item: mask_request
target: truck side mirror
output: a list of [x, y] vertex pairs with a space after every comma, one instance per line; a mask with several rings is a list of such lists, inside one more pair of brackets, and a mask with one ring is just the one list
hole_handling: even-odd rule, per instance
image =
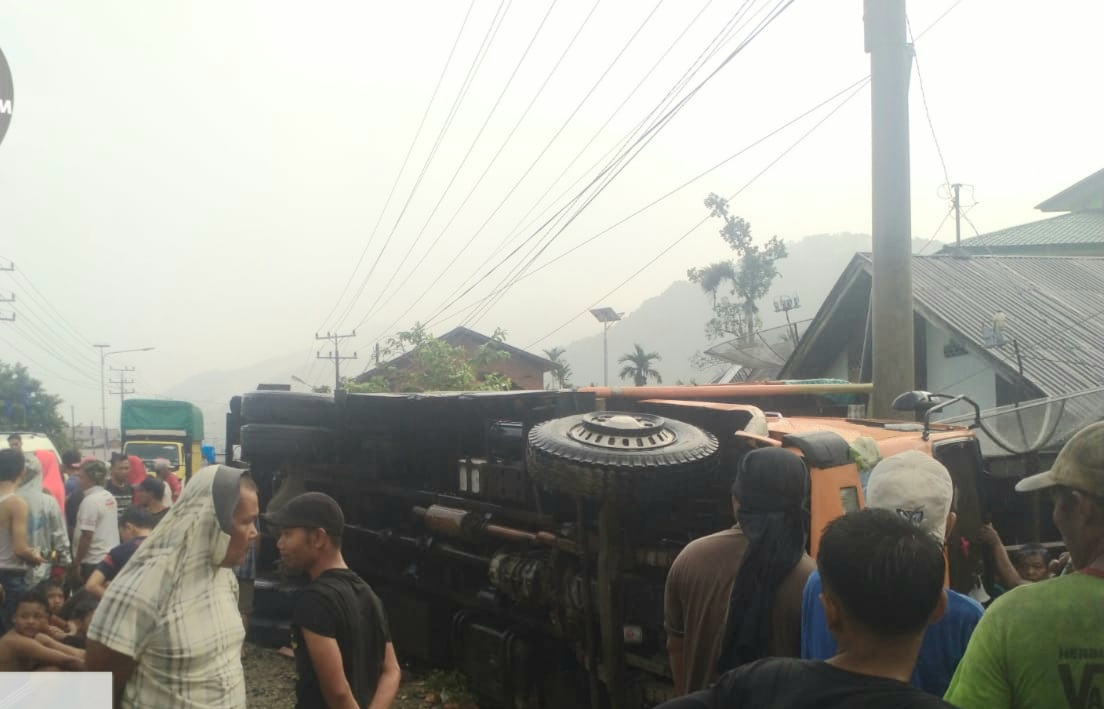
[[905, 411], [919, 413], [924, 413], [936, 403], [932, 394], [925, 391], [917, 390], [904, 393], [895, 398], [892, 404], [892, 408], [897, 411]]

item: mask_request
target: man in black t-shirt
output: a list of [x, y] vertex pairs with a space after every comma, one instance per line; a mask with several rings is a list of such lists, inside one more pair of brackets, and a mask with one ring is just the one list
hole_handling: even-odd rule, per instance
[[837, 641], [838, 654], [826, 661], [769, 658], [745, 665], [722, 675], [712, 688], [664, 703], [659, 709], [720, 709], [776, 706], [791, 709], [878, 709], [885, 707], [908, 709], [935, 709], [952, 706], [908, 684], [927, 625], [941, 618], [947, 602], [943, 588], [944, 560], [941, 546], [935, 539], [894, 512], [881, 509], [866, 509], [843, 516], [829, 524], [822, 537], [817, 560], [823, 588], [821, 597], [830, 631]]
[[346, 566], [341, 553], [341, 539], [344, 528], [343, 512], [336, 501], [323, 493], [305, 493], [290, 499], [281, 510], [265, 516], [263, 521], [279, 529], [278, 547], [284, 565], [290, 570], [306, 572], [312, 581], [298, 596], [292, 618], [293, 644], [298, 675], [296, 709], [370, 707], [377, 709], [390, 707], [398, 690], [401, 672], [391, 641], [386, 617], [381, 603], [368, 584]]
[[109, 478], [103, 488], [112, 495], [116, 501], [117, 513], [121, 524], [121, 517], [133, 503], [135, 489], [129, 484], [128, 480], [130, 473], [130, 461], [127, 455], [120, 453], [112, 453], [111, 457]]

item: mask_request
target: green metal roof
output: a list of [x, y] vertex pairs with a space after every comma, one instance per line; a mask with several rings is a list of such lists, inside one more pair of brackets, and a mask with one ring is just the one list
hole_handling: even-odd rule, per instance
[[[989, 250], [1002, 250], [1047, 247], [1104, 245], [1104, 210], [1090, 210], [1070, 213], [989, 233], [963, 240], [961, 244], [962, 248], [975, 253], [985, 253]], [[942, 250], [946, 253], [953, 252], [954, 246], [950, 245]]]

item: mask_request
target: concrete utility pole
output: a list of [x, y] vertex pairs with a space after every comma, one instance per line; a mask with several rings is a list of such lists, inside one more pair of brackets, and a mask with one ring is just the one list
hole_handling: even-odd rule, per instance
[[[0, 314], [0, 322], [4, 321], [11, 322], [16, 321], [16, 314], [14, 312], [8, 315]], [[0, 297], [0, 303], [12, 303], [16, 301], [16, 297], [13, 292], [10, 297]], [[14, 272], [15, 268], [14, 263], [13, 263], [6, 267], [0, 267], [0, 271], [7, 272]]]
[[960, 192], [962, 185], [958, 183], [952, 184], [953, 194], [953, 207], [955, 214], [955, 256], [961, 256], [961, 209]]
[[892, 401], [899, 394], [913, 389], [915, 380], [914, 325], [911, 270], [910, 158], [909, 139], [908, 92], [913, 48], [906, 42], [906, 0], [864, 0], [865, 46], [871, 58], [873, 283], [871, 293], [872, 315], [873, 375], [872, 415], [881, 418], [912, 416], [892, 409]]
[[339, 388], [341, 383], [340, 370], [340, 362], [343, 360], [353, 360], [357, 359], [357, 353], [351, 356], [341, 356], [340, 351], [339, 344], [341, 340], [351, 338], [356, 336], [355, 329], [352, 333], [343, 335], [327, 332], [323, 337], [316, 333], [315, 340], [327, 340], [332, 342], [333, 350], [323, 357], [321, 352], [317, 353], [317, 359], [328, 359], [333, 361], [335, 366], [335, 383], [334, 392], [336, 393]]
[[120, 399], [120, 411], [122, 411], [122, 405], [125, 399], [125, 395], [135, 393], [134, 389], [127, 389], [126, 386], [134, 383], [134, 378], [126, 379], [126, 374], [136, 371], [134, 367], [125, 366], [120, 368], [111, 367], [110, 371], [119, 373], [119, 380], [109, 379], [110, 384], [118, 387], [118, 391], [109, 392], [113, 395], [118, 395]]

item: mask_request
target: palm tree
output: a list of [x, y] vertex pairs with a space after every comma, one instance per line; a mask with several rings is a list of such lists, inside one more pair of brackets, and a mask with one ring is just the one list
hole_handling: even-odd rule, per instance
[[659, 372], [651, 367], [652, 361], [661, 361], [661, 356], [654, 352], [645, 352], [640, 344], [634, 344], [634, 351], [619, 358], [618, 363], [627, 364], [622, 369], [619, 376], [623, 380], [631, 378], [636, 386], [645, 386], [649, 378], [654, 379], [657, 384], [662, 384], [662, 378]]
[[570, 384], [569, 380], [572, 373], [570, 365], [565, 360], [561, 359], [566, 350], [561, 347], [555, 347], [543, 350], [546, 358], [552, 362], [555, 366], [551, 373], [559, 388], [570, 388]]

